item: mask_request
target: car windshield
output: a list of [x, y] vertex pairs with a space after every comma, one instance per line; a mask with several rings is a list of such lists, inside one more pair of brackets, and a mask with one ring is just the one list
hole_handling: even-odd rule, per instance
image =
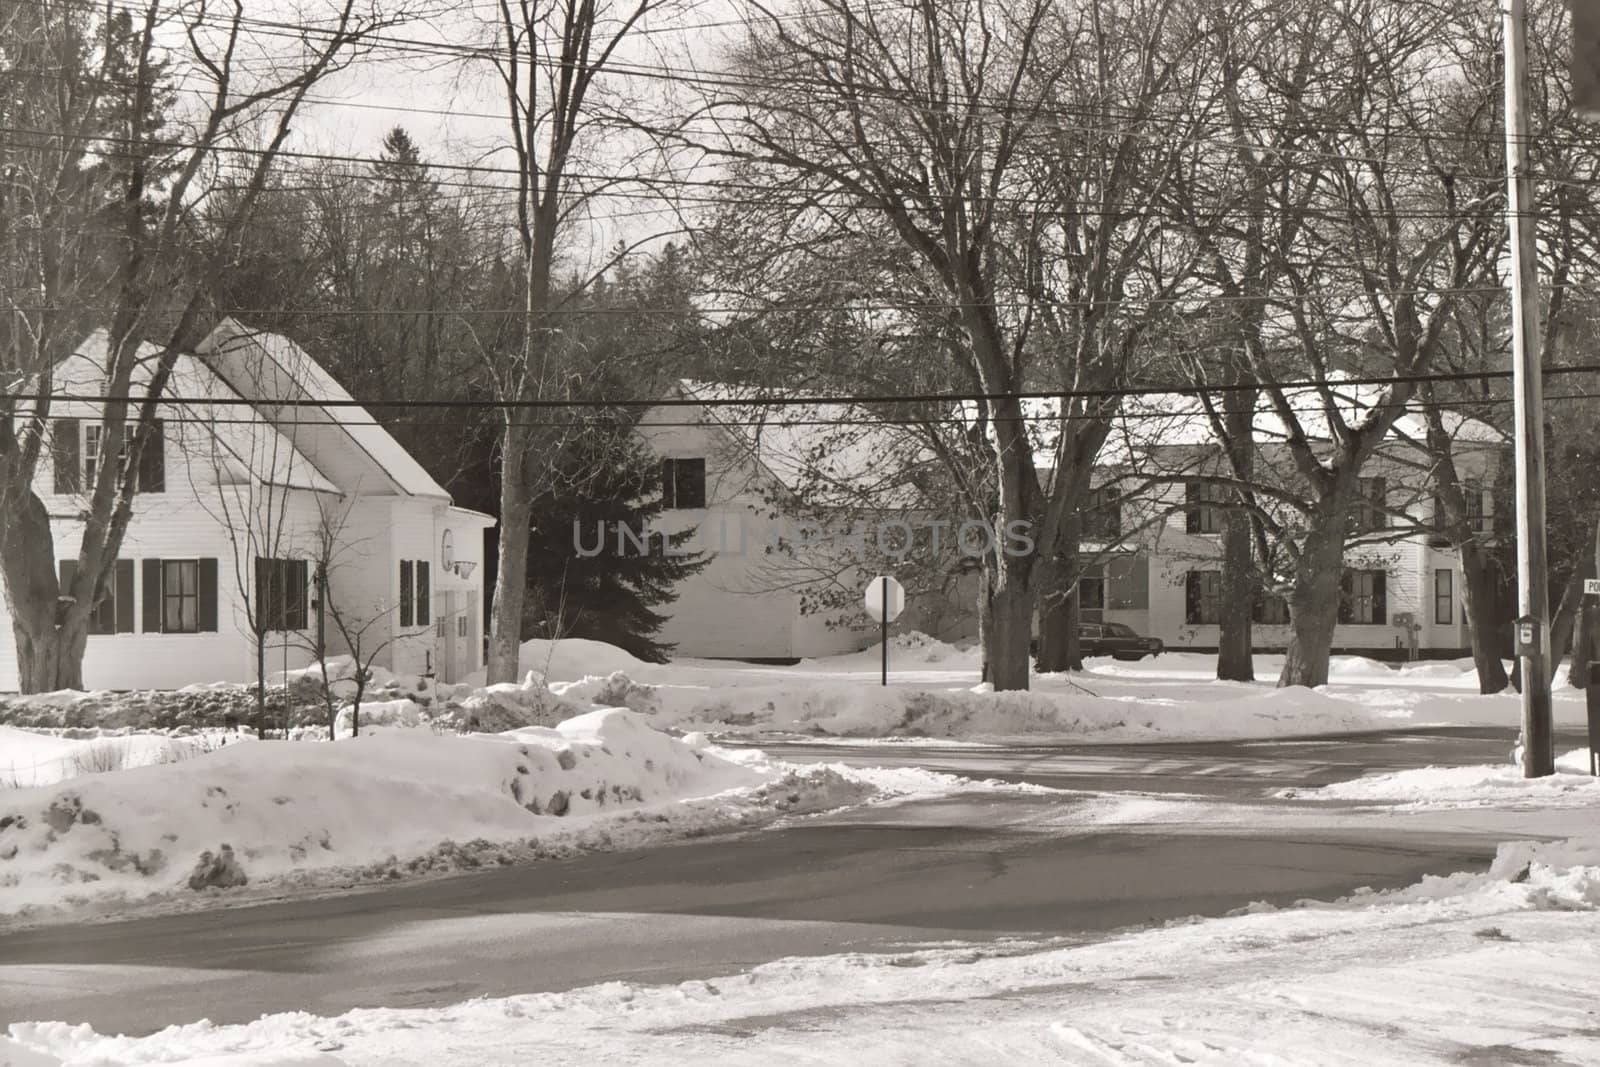
[[1122, 637], [1134, 637], [1138, 635], [1129, 627], [1123, 624], [1105, 624], [1104, 629], [1107, 634]]

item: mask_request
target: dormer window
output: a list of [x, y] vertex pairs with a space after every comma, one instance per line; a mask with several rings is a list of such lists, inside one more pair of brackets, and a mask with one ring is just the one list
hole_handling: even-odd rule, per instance
[[668, 509], [698, 509], [706, 507], [706, 471], [704, 458], [676, 458], [662, 460], [662, 487], [664, 507]]

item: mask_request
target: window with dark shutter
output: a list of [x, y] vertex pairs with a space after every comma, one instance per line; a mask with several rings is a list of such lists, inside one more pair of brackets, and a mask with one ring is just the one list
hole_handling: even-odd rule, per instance
[[416, 626], [430, 625], [431, 609], [430, 566], [429, 561], [415, 561], [415, 604]]
[[308, 628], [308, 607], [307, 590], [308, 566], [305, 560], [258, 558], [256, 560], [256, 616], [258, 633], [302, 631]]
[[59, 418], [52, 421], [51, 445], [54, 479], [54, 492], [58, 494], [73, 494], [81, 491], [82, 479], [80, 424], [77, 418]]
[[399, 624], [403, 627], [411, 627], [414, 623], [413, 576], [414, 570], [412, 560], [401, 560], [399, 565], [400, 581]]
[[1387, 621], [1386, 586], [1386, 572], [1379, 570], [1344, 571], [1341, 577], [1338, 622], [1346, 624], [1370, 625], [1383, 624]]

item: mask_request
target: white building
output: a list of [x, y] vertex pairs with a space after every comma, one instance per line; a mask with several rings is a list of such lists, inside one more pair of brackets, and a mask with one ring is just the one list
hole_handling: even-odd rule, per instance
[[[678, 655], [741, 658], [795, 658], [859, 649], [876, 640], [876, 630], [834, 613], [802, 611], [807, 588], [860, 586], [874, 568], [841, 567], [836, 553], [777, 557], [763, 542], [798, 539], [799, 520], [781, 506], [789, 496], [834, 503], [858, 515], [870, 500], [886, 518], [907, 513], [906, 456], [918, 457], [909, 432], [835, 404], [763, 415], [759, 407], [700, 406], [706, 401], [739, 396], [729, 387], [680, 382], [673, 405], [651, 409], [641, 420], [640, 434], [662, 461], [668, 529], [698, 528], [693, 546], [715, 554], [708, 569], [682, 582], [661, 637], [677, 644]], [[1080, 583], [1083, 622], [1122, 622], [1175, 648], [1213, 649], [1218, 643], [1221, 515], [1202, 484], [1185, 483], [1184, 472], [1213, 473], [1216, 444], [1195, 401], [1174, 394], [1131, 401], [1096, 475], [1097, 492], [1123, 495], [1095, 515], [1106, 527], [1086, 531], [1084, 554], [1101, 556]], [[1346, 554], [1345, 589], [1334, 646], [1343, 651], [1457, 654], [1469, 645], [1461, 601], [1462, 579], [1457, 552], [1430, 528], [1435, 506], [1429, 474], [1414, 443], [1423, 436], [1420, 416], [1407, 413], [1363, 474], [1368, 501]], [[1498, 430], [1453, 414], [1447, 421], [1481, 529], [1487, 535], [1495, 519], [1491, 484], [1504, 442]], [[901, 625], [953, 639], [976, 635], [975, 582], [965, 573], [943, 595], [914, 600]], [[1282, 649], [1290, 637], [1283, 600], [1268, 596], [1257, 606], [1254, 639], [1258, 649]], [[1259, 463], [1283, 457], [1283, 428], [1265, 412], [1256, 421]], [[1033, 405], [1043, 446], [1050, 443], [1048, 405]], [[1319, 433], [1318, 419], [1301, 414], [1307, 433]], [[1372, 396], [1353, 390], [1352, 413]]]
[[[159, 408], [159, 447], [141, 463], [141, 485], [109, 590], [95, 615], [84, 659], [84, 684], [91, 688], [167, 688], [208, 681], [248, 682], [256, 677], [256, 632], [264, 632], [268, 673], [312, 662], [320, 614], [330, 656], [348, 652], [328, 614], [335, 610], [360, 628], [363, 652], [379, 649], [376, 664], [397, 674], [453, 680], [482, 666], [483, 534], [494, 519], [453, 506], [449, 494], [311, 358], [289, 340], [226, 320], [193, 353], [179, 357]], [[86, 473], [98, 460], [99, 408], [91, 402], [52, 404], [51, 453], [41, 462], [34, 488], [49, 509], [59, 566], [65, 572], [76, 566]], [[97, 333], [55, 371], [56, 392], [93, 397], [103, 392], [106, 336]], [[0, 692], [18, 687], [11, 620], [0, 603]], [[313, 575], [321, 556], [330, 556], [328, 606], [319, 612]]]
[[[855, 604], [872, 572], [836, 530], [820, 536], [813, 522], [788, 507], [796, 497], [858, 510], [869, 500], [894, 522], [912, 497], [898, 480], [905, 465], [886, 462], [885, 449], [904, 449], [908, 435], [873, 426], [863, 413], [840, 405], [814, 406], [773, 416], [754, 406], [718, 406], [719, 401], [739, 399], [738, 390], [724, 386], [680, 381], [667, 404], [644, 412], [637, 432], [661, 460], [666, 510], [655, 527], [668, 533], [693, 528], [696, 536], [684, 549], [710, 553], [710, 565], [677, 586], [677, 599], [661, 610], [670, 617], [658, 635], [679, 656], [783, 660], [824, 656], [858, 650], [878, 640], [878, 631], [853, 608], [818, 607], [820, 596]], [[936, 598], [913, 599], [898, 625], [958, 637], [939, 613], [948, 606]], [[877, 525], [862, 523], [862, 536], [876, 537]]]

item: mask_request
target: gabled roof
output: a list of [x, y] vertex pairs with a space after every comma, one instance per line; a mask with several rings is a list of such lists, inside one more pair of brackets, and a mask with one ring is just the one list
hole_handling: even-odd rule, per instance
[[[207, 404], [207, 400], [232, 401], [240, 396], [199, 358], [181, 353], [176, 357], [163, 395], [200, 401], [196, 403], [172, 403], [163, 411], [169, 440], [185, 452], [188, 463], [212, 464], [217, 481], [226, 484], [253, 477], [268, 483], [321, 492], [338, 492], [337, 488], [300, 449], [290, 435], [233, 403]], [[103, 394], [109, 335], [102, 329], [94, 331], [56, 371], [55, 388], [62, 393], [89, 396]], [[161, 349], [145, 342], [138, 348], [132, 386], [135, 397], [148, 390], [150, 370]], [[203, 432], [190, 432], [196, 426], [204, 427]]]
[[285, 336], [252, 329], [228, 317], [199, 344], [200, 357], [235, 390], [254, 403], [261, 412], [281, 425], [293, 421], [297, 436], [344, 491], [383, 492], [450, 501], [449, 495], [417, 462], [324, 368]]
[[907, 457], [917, 466], [933, 460], [914, 428], [885, 423], [864, 407], [844, 404], [775, 405], [758, 399], [782, 397], [769, 389], [682, 380], [676, 389], [684, 399], [720, 402], [704, 409], [708, 419], [721, 427], [785, 488], [814, 504], [825, 506], [912, 507], [918, 503], [922, 494], [907, 480]]

